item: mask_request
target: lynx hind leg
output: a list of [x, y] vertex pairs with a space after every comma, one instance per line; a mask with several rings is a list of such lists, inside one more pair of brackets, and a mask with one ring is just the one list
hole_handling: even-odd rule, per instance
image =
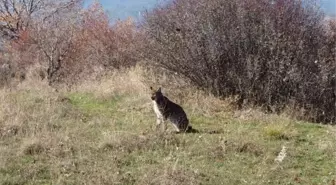
[[180, 130], [176, 124], [173, 124], [174, 127], [176, 132], [179, 133], [180, 133], [181, 130]]
[[186, 123], [174, 124], [173, 125], [177, 133], [183, 133], [190, 132], [192, 130], [192, 126], [188, 124], [190, 123], [187, 122]]

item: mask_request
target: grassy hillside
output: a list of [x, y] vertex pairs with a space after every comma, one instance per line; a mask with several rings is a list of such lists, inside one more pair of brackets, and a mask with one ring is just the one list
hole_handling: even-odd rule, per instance
[[[185, 85], [175, 86], [168, 84], [176, 84], [179, 79], [166, 79], [154, 80], [147, 71], [146, 75], [139, 67], [127, 72], [114, 74], [100, 82], [87, 82], [69, 91], [54, 91], [43, 82], [27, 81], [14, 90], [5, 89], [0, 91], [0, 184], [210, 184], [318, 184], [322, 185], [335, 183], [335, 127], [296, 121], [284, 115], [266, 115], [254, 109], [235, 111], [227, 101], [219, 100]], [[185, 108], [194, 128], [198, 129], [201, 133], [185, 134], [171, 134], [172, 126], [165, 134], [155, 130], [155, 115], [152, 109], [148, 86], [154, 83], [164, 84], [163, 90], [171, 100], [179, 103]], [[218, 131], [211, 135], [210, 131]]]

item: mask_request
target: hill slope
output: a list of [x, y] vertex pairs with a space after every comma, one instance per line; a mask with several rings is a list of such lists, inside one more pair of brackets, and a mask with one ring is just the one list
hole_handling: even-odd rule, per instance
[[[193, 125], [201, 133], [187, 134], [160, 133], [154, 130], [155, 118], [147, 89], [147, 83], [152, 84], [141, 69], [137, 68], [127, 72], [115, 74], [111, 77], [100, 82], [87, 82], [70, 91], [55, 92], [42, 82], [29, 81], [22, 84], [15, 90], [0, 90], [0, 97], [0, 179], [0, 184], [210, 184], [318, 184], [322, 185], [331, 184], [335, 174], [335, 127], [295, 121], [284, 116], [266, 115], [254, 110], [234, 111], [227, 102], [215, 98], [198, 91], [181, 86], [179, 90], [171, 86], [164, 86], [163, 89], [173, 101], [180, 103], [186, 110]], [[166, 80], [162, 77], [159, 84], [176, 83], [175, 79]], [[219, 133], [210, 134], [214, 130]]]

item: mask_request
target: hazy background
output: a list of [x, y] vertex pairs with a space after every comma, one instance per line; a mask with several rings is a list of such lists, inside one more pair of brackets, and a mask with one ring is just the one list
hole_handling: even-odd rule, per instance
[[[101, 3], [104, 7], [109, 13], [111, 17], [111, 19], [119, 19], [117, 18], [123, 19], [129, 16], [131, 16], [137, 18], [139, 17], [141, 11], [154, 7], [157, 3], [161, 3], [168, 0], [100, 0]], [[318, 0], [319, 3], [323, 11], [329, 16], [336, 16], [336, 0]], [[86, 6], [92, 2], [94, 0], [85, 0], [85, 6]]]

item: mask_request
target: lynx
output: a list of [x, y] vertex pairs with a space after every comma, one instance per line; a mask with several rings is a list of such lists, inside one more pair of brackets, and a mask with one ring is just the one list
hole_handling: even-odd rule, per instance
[[158, 90], [154, 90], [151, 86], [150, 88], [152, 92], [151, 97], [151, 98], [153, 102], [153, 107], [157, 117], [157, 126], [161, 126], [162, 123], [164, 127], [164, 131], [166, 129], [166, 125], [165, 121], [168, 119], [173, 125], [178, 133], [183, 132], [187, 132], [193, 129], [192, 128], [189, 124], [189, 121], [186, 114], [181, 106], [171, 101], [161, 93], [161, 86]]

